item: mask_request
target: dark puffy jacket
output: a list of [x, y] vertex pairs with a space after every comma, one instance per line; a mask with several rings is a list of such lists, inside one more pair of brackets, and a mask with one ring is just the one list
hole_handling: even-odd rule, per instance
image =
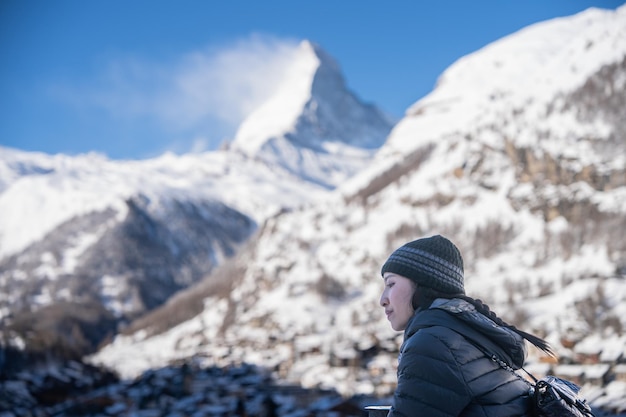
[[523, 365], [526, 353], [524, 341], [519, 335], [509, 329], [497, 325], [490, 319], [478, 312], [472, 304], [460, 299], [445, 300], [437, 299], [429, 309], [417, 312], [408, 323], [401, 349], [398, 367], [398, 383], [389, 417], [450, 417], [454, 416], [507, 417], [530, 416], [528, 392], [530, 387], [525, 381], [500, 366], [485, 355], [485, 351], [495, 354], [516, 369]]

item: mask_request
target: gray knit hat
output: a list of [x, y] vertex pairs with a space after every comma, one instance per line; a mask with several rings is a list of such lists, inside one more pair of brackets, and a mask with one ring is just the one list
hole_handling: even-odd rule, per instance
[[381, 272], [382, 276], [389, 271], [410, 279], [419, 285], [445, 293], [455, 294], [464, 293], [464, 274], [462, 257], [457, 247], [450, 241], [444, 237], [438, 235], [420, 239], [407, 243], [393, 252], [383, 266]]

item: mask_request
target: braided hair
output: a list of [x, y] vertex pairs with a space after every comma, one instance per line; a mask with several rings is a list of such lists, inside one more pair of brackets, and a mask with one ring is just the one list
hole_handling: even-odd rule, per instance
[[457, 294], [453, 294], [440, 292], [427, 287], [417, 286], [412, 299], [412, 306], [415, 311], [428, 308], [436, 298], [442, 298], [448, 299], [455, 298], [463, 299], [473, 305], [477, 311], [490, 319], [500, 326], [505, 327], [513, 331], [526, 340], [552, 357], [557, 357], [551, 346], [543, 339], [521, 330], [498, 317], [495, 312], [491, 311], [488, 305], [481, 300], [473, 298], [461, 293]]

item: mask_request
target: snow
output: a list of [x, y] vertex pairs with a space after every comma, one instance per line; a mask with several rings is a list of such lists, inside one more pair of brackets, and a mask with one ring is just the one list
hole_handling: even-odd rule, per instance
[[[543, 103], [560, 93], [567, 93], [581, 86], [593, 72], [612, 61], [613, 57], [626, 55], [626, 42], [616, 41], [626, 38], [625, 10], [622, 6], [616, 12], [596, 9], [570, 17], [543, 22], [528, 27], [488, 45], [476, 52], [460, 59], [443, 73], [434, 92], [407, 109], [407, 117], [400, 122], [389, 139], [387, 148], [381, 152], [383, 156], [422, 145], [435, 138], [461, 131], [467, 131], [467, 127], [486, 115], [500, 116], [486, 109], [493, 108], [495, 101], [513, 108], [517, 107], [525, 109], [523, 116], [535, 121], [544, 109], [535, 103]], [[570, 114], [555, 115], [563, 120], [550, 126], [559, 134], [559, 125], [564, 129], [571, 129], [572, 139], [584, 137], [586, 133], [601, 134], [605, 137], [606, 129], [600, 121], [588, 126], [580, 126]], [[510, 131], [507, 135], [519, 144], [531, 147], [537, 145], [539, 137], [534, 130]], [[558, 150], [581, 156], [579, 149], [559, 145], [555, 142]], [[454, 111], [454, 117], [450, 117], [450, 111]]]
[[[62, 273], [72, 273], [75, 269], [78, 263], [78, 259], [82, 256], [86, 249], [98, 241], [105, 230], [105, 227], [101, 227], [97, 233], [93, 234], [83, 234], [75, 239], [73, 247], [69, 247], [64, 253], [63, 264], [61, 269]], [[53, 276], [57, 274], [53, 272], [48, 276]]]
[[100, 279], [100, 296], [109, 310], [117, 317], [122, 317], [125, 313], [133, 311], [133, 307], [134, 301], [131, 293], [122, 277], [117, 276], [103, 275]]
[[340, 184], [364, 167], [384, 141], [393, 123], [374, 107], [362, 104], [358, 98], [347, 89], [342, 75], [336, 62], [319, 47], [308, 41], [303, 41], [294, 53], [294, 57], [277, 92], [242, 123], [232, 144], [234, 149], [285, 169], [301, 177], [330, 189]]
[[611, 363], [616, 363], [620, 358], [626, 357], [626, 336], [622, 336], [618, 337], [615, 337], [607, 340], [607, 338], [600, 340], [599, 343], [602, 347], [600, 357], [600, 362]]
[[[109, 360], [113, 360], [117, 363], [118, 371], [122, 379], [133, 379], [148, 369], [166, 366], [172, 359], [189, 357], [199, 352], [204, 342], [215, 337], [222, 322], [221, 319], [228, 309], [226, 300], [218, 300], [210, 303], [211, 310], [174, 328], [164, 334], [147, 337], [145, 332], [129, 336], [118, 335], [115, 340], [117, 349], [109, 352]], [[138, 346], [141, 350], [142, 354], [135, 354]], [[189, 335], [181, 339], [179, 335]], [[93, 361], [98, 362], [94, 358], [86, 358]]]
[[311, 43], [303, 40], [295, 52], [290, 66], [286, 69], [283, 81], [277, 92], [242, 123], [232, 144], [250, 154], [256, 154], [267, 139], [279, 136], [286, 132], [294, 130], [297, 119], [301, 114], [310, 97], [313, 78], [320, 63]]
[[[0, 257], [8, 256], [25, 248], [68, 220], [85, 214], [112, 209], [117, 213], [116, 220], [121, 221], [127, 213], [126, 200], [133, 196], [143, 194], [157, 205], [165, 200], [193, 194], [198, 199], [209, 199], [218, 198], [260, 222], [282, 208], [297, 206], [325, 190], [314, 184], [307, 183], [277, 169], [242, 157], [234, 153], [226, 155], [219, 152], [183, 156], [179, 158], [169, 154], [153, 160], [139, 161], [116, 161], [84, 155], [69, 159], [38, 155], [40, 160], [34, 162], [27, 153], [21, 154], [21, 164], [32, 164], [35, 172], [38, 165], [53, 167], [41, 174], [18, 176], [0, 195]], [[78, 255], [88, 243], [88, 236], [81, 246], [74, 248], [74, 255]], [[8, 149], [0, 147], [0, 151], [9, 153]], [[249, 191], [252, 186], [256, 190], [253, 195]], [[71, 267], [71, 260], [67, 259], [67, 268]], [[278, 186], [268, 186], [276, 181]]]
[[[119, 198], [128, 195], [128, 189], [124, 187], [125, 181], [120, 177], [111, 181], [102, 177], [100, 172], [85, 172], [85, 177], [72, 176], [71, 168], [65, 176], [52, 175], [23, 177], [18, 180], [0, 195], [0, 211], [3, 215], [0, 219], [0, 230], [2, 230], [0, 245], [0, 255], [7, 255], [19, 251], [32, 242], [40, 239], [48, 232], [73, 217], [96, 211], [101, 211], [108, 207], [119, 207]], [[116, 183], [116, 187], [122, 186], [117, 195], [108, 192], [111, 182]]]

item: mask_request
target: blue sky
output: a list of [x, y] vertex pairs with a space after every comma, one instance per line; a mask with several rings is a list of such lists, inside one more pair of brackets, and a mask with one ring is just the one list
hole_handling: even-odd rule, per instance
[[135, 0], [1, 0], [0, 13], [0, 145], [31, 151], [74, 154], [96, 151], [114, 159], [140, 159], [156, 156], [166, 151], [180, 153], [210, 150], [234, 135], [238, 123], [271, 92], [267, 74], [277, 70], [284, 52], [305, 38], [317, 43], [338, 61], [350, 89], [366, 102], [371, 102], [398, 119], [410, 105], [431, 91], [439, 75], [455, 60], [528, 25], [556, 17], [567, 16], [592, 7], [615, 9], [625, 1], [594, 0], [561, 0], [389, 1], [349, 0], [285, 1]]

